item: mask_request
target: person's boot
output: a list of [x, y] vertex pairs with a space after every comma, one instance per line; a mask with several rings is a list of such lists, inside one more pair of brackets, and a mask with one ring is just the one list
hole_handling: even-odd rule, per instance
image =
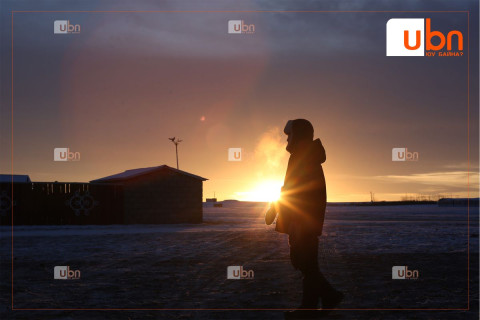
[[305, 277], [303, 280], [303, 289], [302, 302], [299, 308], [293, 311], [285, 312], [285, 319], [317, 319], [320, 315], [318, 308], [319, 295], [317, 285], [315, 281], [310, 277]]
[[321, 319], [322, 315], [320, 310], [307, 310], [297, 309], [297, 310], [285, 312], [284, 315], [284, 319]]
[[341, 292], [336, 290], [332, 290], [329, 294], [322, 297], [322, 305], [321, 316], [323, 317], [327, 315], [333, 311], [332, 309], [335, 309], [341, 302], [344, 298], [344, 294]]
[[320, 312], [320, 316], [323, 317], [329, 314], [333, 310], [324, 310], [327, 309], [335, 309], [338, 304], [343, 300], [344, 294], [339, 291], [335, 290], [333, 287], [323, 275], [319, 270], [316, 276], [316, 282], [319, 296], [322, 301], [322, 308]]
[[316, 274], [316, 282], [317, 286], [318, 294], [322, 299], [323, 301], [323, 297], [327, 297], [336, 292], [336, 291], [320, 271]]

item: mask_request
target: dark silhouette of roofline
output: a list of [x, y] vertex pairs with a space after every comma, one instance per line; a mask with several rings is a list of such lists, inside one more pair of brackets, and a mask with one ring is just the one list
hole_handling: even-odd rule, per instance
[[11, 182], [13, 181], [15, 183], [31, 183], [31, 179], [30, 179], [29, 175], [19, 174], [0, 174], [0, 182]]
[[162, 165], [160, 166], [143, 168], [133, 169], [127, 170], [123, 172], [90, 181], [90, 183], [116, 182], [124, 181], [132, 179], [141, 176], [149, 174], [156, 171], [163, 170], [168, 170], [188, 176], [200, 180], [204, 181], [209, 180], [200, 176], [196, 175], [177, 169], [170, 167], [166, 165]]

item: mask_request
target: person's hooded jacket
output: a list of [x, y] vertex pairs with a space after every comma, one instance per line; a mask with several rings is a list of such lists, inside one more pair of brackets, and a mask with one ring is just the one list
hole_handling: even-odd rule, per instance
[[306, 232], [321, 235], [323, 227], [327, 199], [326, 192], [326, 184], [324, 175], [322, 165], [326, 160], [326, 153], [320, 139], [313, 140], [313, 126], [307, 120], [301, 119], [289, 121], [284, 131], [289, 136], [287, 149], [291, 154], [289, 160], [283, 187], [281, 197], [277, 205], [278, 209], [278, 215], [276, 225], [276, 231], [291, 235], [297, 232]]

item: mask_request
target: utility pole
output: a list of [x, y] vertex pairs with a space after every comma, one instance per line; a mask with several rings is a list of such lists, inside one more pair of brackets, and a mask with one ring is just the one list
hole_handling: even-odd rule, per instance
[[170, 140], [175, 144], [176, 154], [177, 169], [179, 169], [178, 154], [178, 144], [184, 140], [181, 140], [177, 138], [177, 140], [174, 136], [173, 138], [169, 138], [169, 140]]

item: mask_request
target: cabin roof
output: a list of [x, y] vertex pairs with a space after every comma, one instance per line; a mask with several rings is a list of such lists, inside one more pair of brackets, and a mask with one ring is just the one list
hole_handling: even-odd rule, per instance
[[112, 175], [90, 181], [91, 183], [104, 182], [118, 182], [128, 180], [134, 178], [151, 173], [156, 171], [167, 170], [185, 175], [199, 180], [205, 181], [209, 180], [200, 176], [196, 175], [177, 169], [170, 167], [166, 165], [162, 165], [160, 166], [132, 169], [124, 171], [124, 172]]

